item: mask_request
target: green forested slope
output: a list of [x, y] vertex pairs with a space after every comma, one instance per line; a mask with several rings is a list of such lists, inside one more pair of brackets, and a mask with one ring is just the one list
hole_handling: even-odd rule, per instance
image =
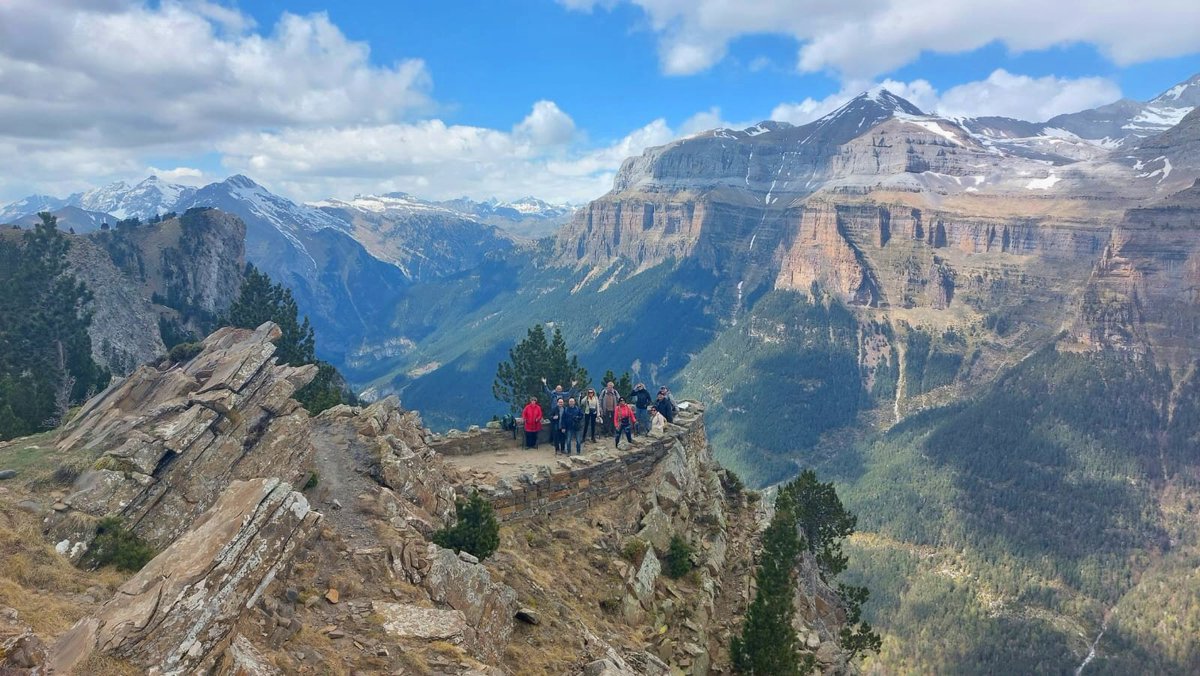
[[[1067, 673], [1077, 668], [1108, 616], [1108, 629], [1087, 669], [1091, 673], [1196, 673], [1200, 656], [1194, 637], [1200, 634], [1200, 580], [1184, 571], [1195, 560], [1198, 526], [1196, 420], [1179, 406], [1168, 423], [1172, 379], [1149, 364], [1110, 354], [1068, 354], [1050, 347], [1032, 356], [967, 402], [915, 416], [886, 433], [852, 440], [836, 453], [814, 453], [809, 459], [840, 483], [839, 489], [869, 535], [857, 538], [852, 558], [856, 580], [876, 591], [867, 616], [886, 632], [885, 646], [875, 665], [891, 670], [948, 673]], [[1192, 392], [1195, 382], [1187, 382], [1176, 392]], [[1159, 620], [1159, 607], [1170, 610]]]

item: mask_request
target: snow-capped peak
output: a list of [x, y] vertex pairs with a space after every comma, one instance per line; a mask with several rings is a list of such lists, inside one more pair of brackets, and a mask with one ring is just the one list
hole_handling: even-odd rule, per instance
[[1149, 105], [1154, 107], [1191, 108], [1200, 105], [1200, 73], [1189, 79], [1177, 84], [1150, 101]]
[[121, 219], [135, 217], [145, 219], [173, 210], [176, 204], [182, 199], [195, 192], [194, 188], [163, 181], [156, 176], [151, 176], [132, 186], [122, 181], [115, 182], [107, 186], [88, 191], [79, 196], [74, 205], [90, 211], [106, 213]]

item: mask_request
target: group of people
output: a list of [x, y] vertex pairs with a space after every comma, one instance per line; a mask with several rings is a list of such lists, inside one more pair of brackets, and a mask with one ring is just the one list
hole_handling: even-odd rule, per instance
[[572, 442], [577, 455], [582, 453], [582, 444], [590, 436], [590, 441], [595, 443], [598, 425], [602, 435], [614, 436], [614, 446], [618, 448], [623, 433], [628, 443], [632, 443], [634, 434], [642, 435], [661, 430], [665, 423], [674, 421], [678, 408], [666, 386], [660, 388], [655, 399], [642, 383], [637, 384], [629, 396], [632, 406], [617, 390], [614, 382], [610, 382], [599, 392], [591, 388], [581, 393], [575, 390], [578, 381], [572, 381], [569, 390], [558, 384], [553, 390], [548, 385], [546, 378], [542, 378], [543, 387], [550, 401], [549, 416], [542, 408], [536, 396], [531, 396], [522, 413], [526, 448], [536, 448], [543, 424], [548, 419], [551, 440], [554, 444], [556, 453], [570, 454]]

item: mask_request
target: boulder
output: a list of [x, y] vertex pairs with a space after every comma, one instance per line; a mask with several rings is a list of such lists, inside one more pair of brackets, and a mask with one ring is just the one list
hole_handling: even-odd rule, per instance
[[649, 605], [653, 600], [656, 582], [661, 573], [661, 565], [653, 550], [647, 550], [639, 567], [628, 584], [628, 590], [644, 607]]
[[14, 478], [18, 475], [18, 471], [11, 469], [7, 469], [3, 470], [0, 470], [0, 480], [6, 480]]
[[517, 593], [506, 585], [493, 581], [486, 567], [462, 561], [454, 552], [430, 543], [427, 547], [425, 559], [428, 563], [428, 570], [421, 581], [432, 599], [462, 613], [468, 626], [465, 646], [482, 661], [493, 661], [500, 658], [513, 630], [513, 621], [517, 608]]
[[653, 506], [641, 520], [641, 530], [637, 533], [638, 537], [651, 544], [656, 551], [665, 553], [668, 549], [673, 530], [672, 520], [659, 506]]
[[463, 643], [468, 631], [465, 615], [459, 610], [439, 610], [404, 604], [375, 601], [371, 604], [373, 611], [382, 617], [384, 630], [392, 636], [399, 638], [412, 638], [430, 641], [446, 641], [456, 644]]
[[49, 663], [57, 673], [69, 673], [96, 649], [165, 675], [209, 670], [222, 656], [229, 633], [245, 609], [257, 603], [265, 588], [290, 561], [293, 553], [315, 533], [322, 515], [311, 511], [305, 497], [277, 478], [233, 482], [212, 507], [198, 518], [191, 529], [128, 580], [96, 614], [83, 619], [61, 637], [50, 652]]

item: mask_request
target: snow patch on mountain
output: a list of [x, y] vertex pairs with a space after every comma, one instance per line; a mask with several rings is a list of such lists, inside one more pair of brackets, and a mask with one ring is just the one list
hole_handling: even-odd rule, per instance
[[1045, 177], [1031, 180], [1024, 186], [1029, 190], [1048, 190], [1063, 179], [1052, 173]]

